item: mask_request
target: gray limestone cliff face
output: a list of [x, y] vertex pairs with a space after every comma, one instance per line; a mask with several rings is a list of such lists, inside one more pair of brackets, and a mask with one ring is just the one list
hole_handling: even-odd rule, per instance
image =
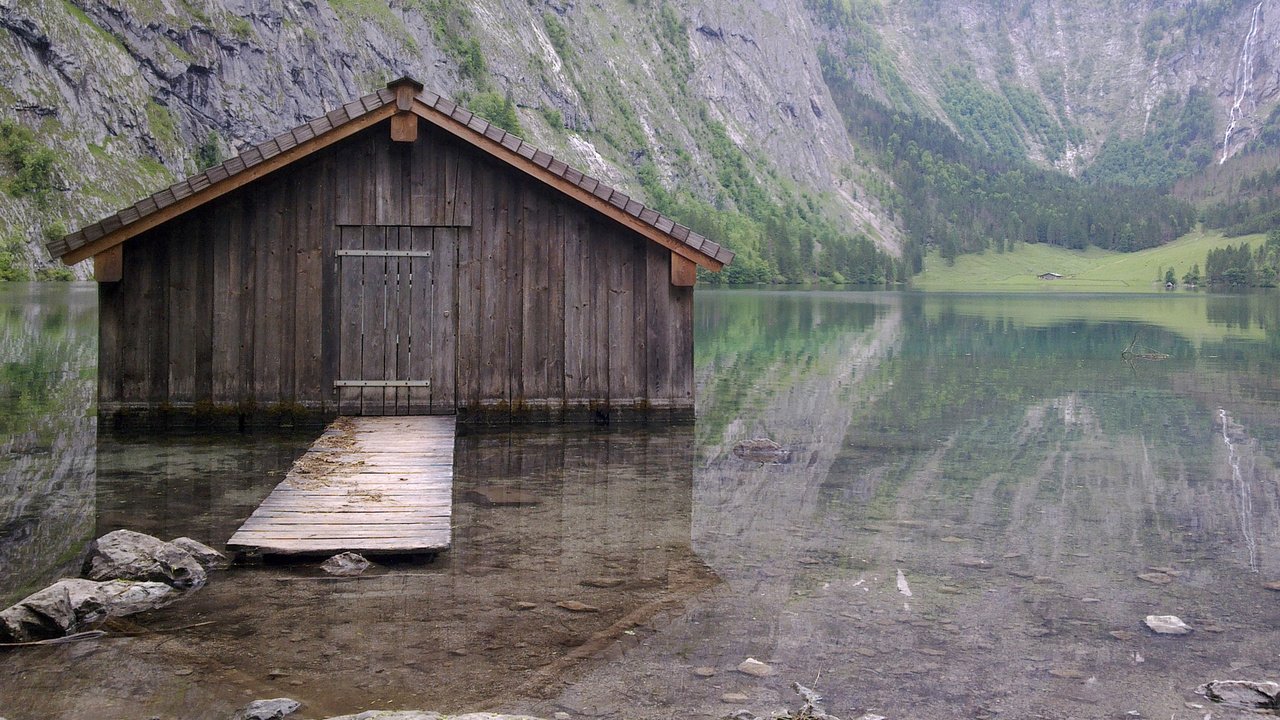
[[1032, 159], [1074, 174], [1083, 171], [1110, 137], [1138, 137], [1166, 118], [1158, 117], [1160, 101], [1168, 96], [1183, 99], [1194, 87], [1210, 96], [1219, 144], [1214, 162], [1236, 155], [1257, 133], [1280, 99], [1280, 4], [1270, 0], [1246, 0], [1208, 5], [1187, 0], [1168, 2], [1145, 0], [1118, 5], [1100, 0], [1047, 0], [1004, 8], [976, 0], [943, 3], [893, 2], [879, 28], [901, 76], [943, 118], [947, 117], [939, 100], [955, 67], [970, 68], [983, 85], [1000, 95], [1002, 82], [1030, 90], [1053, 118], [1065, 127], [1076, 126], [1083, 130], [1083, 141], [1055, 158], [1030, 132], [1024, 135]]
[[[817, 20], [819, 3], [803, 0], [626, 2], [615, 0], [397, 0], [385, 4], [348, 0], [67, 0], [62, 3], [0, 0], [0, 118], [29, 127], [57, 158], [51, 202], [0, 195], [0, 223], [29, 243], [30, 264], [45, 263], [40, 238], [101, 217], [196, 170], [200, 146], [229, 155], [406, 73], [433, 91], [468, 102], [483, 91], [513, 100], [527, 139], [641, 197], [641, 174], [651, 170], [662, 186], [723, 204], [719, 124], [757, 182], [776, 195], [786, 186], [807, 192], [854, 232], [863, 231], [888, 250], [899, 248], [902, 231], [865, 188], [872, 149], [855, 148], [823, 80], [819, 52], [847, 53], [849, 32]], [[1192, 0], [1131, 2], [1122, 13], [1101, 0], [1048, 0], [1000, 8], [977, 0], [948, 3], [893, 0], [863, 13], [880, 49], [876, 58], [849, 58], [853, 66], [880, 63], [879, 74], [864, 72], [868, 91], [881, 98], [910, 93], [916, 109], [948, 120], [941, 99], [954, 68], [970, 68], [981, 85], [999, 94], [1003, 82], [1030, 90], [1060, 127], [1077, 133], [1065, 150], [1051, 151], [1032, 130], [1022, 129], [1031, 159], [1078, 174], [1111, 136], [1134, 137], [1151, 124], [1161, 98], [1201, 88], [1212, 98], [1221, 154], [1235, 155], [1280, 100], [1280, 3], [1249, 0], [1223, 6], [1192, 31], [1173, 21], [1194, 10]], [[887, 71], [900, 86], [891, 93], [884, 87]]]
[[[265, 0], [218, 0], [195, 4], [173, 0], [42, 3], [0, 0], [0, 115], [32, 128], [59, 158], [55, 209], [0, 197], [0, 216], [35, 242], [55, 217], [69, 228], [100, 217], [195, 170], [199, 145], [210, 142], [226, 156], [407, 73], [437, 92], [465, 100], [484, 89], [513, 99], [526, 136], [576, 165], [639, 193], [638, 169], [652, 161], [662, 185], [712, 199], [718, 187], [704, 119], [719, 120], [750, 162], [758, 181], [769, 186], [773, 172], [815, 193], [825, 192], [838, 167], [851, 162], [852, 149], [823, 83], [801, 0], [742, 4], [533, 3], [513, 0], [408, 0], [386, 4]], [[832, 208], [852, 214], [854, 225], [872, 222], [876, 213], [838, 192]], [[451, 35], [464, 28], [483, 67], [478, 71]], [[892, 246], [892, 228], [881, 233]]]

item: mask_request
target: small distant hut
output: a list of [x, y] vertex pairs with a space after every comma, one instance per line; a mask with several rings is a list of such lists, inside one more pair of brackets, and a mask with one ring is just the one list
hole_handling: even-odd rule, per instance
[[1064, 276], [1060, 274], [1052, 272], [1047, 272], [1039, 275], [1038, 274], [1038, 278], [1042, 280], [1055, 280], [1062, 279]]
[[693, 405], [693, 291], [697, 267], [719, 272], [733, 253], [424, 88], [405, 77], [48, 245], [51, 254], [70, 264], [92, 258], [100, 295], [99, 410], [106, 417], [233, 417], [242, 424], [287, 415], [457, 414], [462, 418], [614, 421], [691, 413]]

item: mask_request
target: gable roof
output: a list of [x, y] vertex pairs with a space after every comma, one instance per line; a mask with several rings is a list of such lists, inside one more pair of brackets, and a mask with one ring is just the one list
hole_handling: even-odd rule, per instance
[[389, 83], [386, 88], [344, 105], [247, 150], [221, 164], [176, 183], [127, 208], [45, 245], [50, 253], [70, 265], [111, 248], [233, 190], [400, 113], [409, 112], [570, 197], [592, 208], [704, 268], [717, 271], [732, 261], [735, 254], [591, 176], [581, 172], [439, 95], [425, 91], [420, 83], [407, 77]]

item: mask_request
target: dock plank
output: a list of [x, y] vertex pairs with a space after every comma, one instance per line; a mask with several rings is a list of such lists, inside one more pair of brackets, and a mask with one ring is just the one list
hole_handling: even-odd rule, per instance
[[444, 416], [403, 416], [395, 417], [341, 417], [330, 426], [296, 462], [287, 475], [229, 540], [226, 548], [235, 553], [325, 555], [348, 551], [380, 554], [437, 552], [448, 548], [451, 542], [454, 418]]

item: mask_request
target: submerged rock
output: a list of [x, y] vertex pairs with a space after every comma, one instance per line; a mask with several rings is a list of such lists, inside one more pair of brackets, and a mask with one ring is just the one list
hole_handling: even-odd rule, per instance
[[1149, 615], [1144, 620], [1145, 624], [1153, 631], [1159, 634], [1170, 635], [1186, 635], [1193, 629], [1176, 616], [1170, 615]]
[[769, 665], [753, 658], [748, 658], [737, 666], [737, 670], [741, 673], [755, 677], [764, 677], [773, 674], [773, 668]]
[[179, 598], [180, 594], [171, 587], [162, 583], [116, 580], [104, 582], [81, 579], [64, 579], [27, 597], [0, 613], [0, 642], [27, 642], [62, 637], [91, 629], [109, 617], [120, 617], [165, 606]]
[[779, 464], [789, 462], [792, 453], [778, 443], [768, 438], [757, 438], [738, 442], [731, 450], [735, 456], [749, 461], [770, 464]]
[[148, 535], [128, 530], [116, 530], [92, 542], [82, 572], [90, 580], [125, 580], [159, 582], [181, 590], [191, 590], [203, 586], [208, 578], [205, 570], [190, 552], [178, 546]]
[[234, 715], [232, 720], [280, 720], [298, 709], [302, 703], [289, 698], [276, 698], [272, 699], [255, 700]]
[[231, 563], [227, 556], [213, 548], [186, 536], [172, 539], [170, 543], [189, 553], [205, 571], [220, 570], [228, 568]]
[[357, 553], [345, 552], [333, 556], [324, 561], [321, 566], [324, 571], [334, 576], [343, 577], [359, 576], [365, 572], [371, 565], [370, 561]]
[[599, 608], [574, 600], [561, 601], [556, 603], [556, 606], [565, 610], [576, 613], [592, 613], [599, 612]]
[[1213, 701], [1240, 708], [1256, 710], [1280, 710], [1280, 684], [1268, 681], [1264, 682], [1230, 680], [1224, 681], [1220, 680], [1208, 683], [1199, 687], [1196, 692]]

